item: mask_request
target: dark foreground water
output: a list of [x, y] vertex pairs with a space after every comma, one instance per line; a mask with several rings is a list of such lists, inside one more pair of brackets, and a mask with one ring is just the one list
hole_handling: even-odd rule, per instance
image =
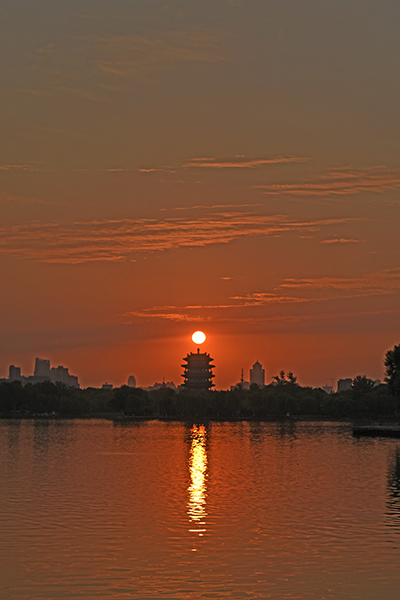
[[116, 424], [105, 421], [37, 421], [0, 421], [0, 597], [6, 599], [165, 599], [230, 598], [399, 600], [400, 591], [400, 441], [387, 439], [353, 439], [348, 424], [256, 424], [246, 423], [199, 425], [159, 422]]

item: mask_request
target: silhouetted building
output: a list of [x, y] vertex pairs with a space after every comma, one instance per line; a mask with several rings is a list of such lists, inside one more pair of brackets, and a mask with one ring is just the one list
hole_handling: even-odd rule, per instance
[[21, 371], [20, 367], [17, 367], [13, 365], [10, 365], [9, 370], [9, 381], [22, 381]]
[[102, 385], [102, 389], [112, 390], [113, 389], [113, 385], [106, 382]]
[[132, 375], [130, 376], [129, 376], [127, 384], [130, 388], [131, 387], [135, 388], [136, 386], [136, 380], [134, 376]]
[[173, 381], [166, 381], [168, 382], [163, 381], [162, 383], [157, 382], [152, 385], [145, 388], [142, 388], [148, 391], [156, 390], [168, 388], [172, 389], [176, 391], [178, 389], [177, 388]]
[[250, 387], [250, 382], [244, 380], [244, 371], [242, 367], [241, 371], [241, 375], [240, 382], [234, 385], [230, 386], [230, 390], [232, 391], [238, 389], [244, 389], [248, 390]]
[[70, 387], [80, 388], [80, 383], [79, 385], [78, 377], [73, 375], [69, 375], [69, 380], [68, 378], [69, 383], [66, 385], [72, 386]]
[[262, 367], [261, 363], [258, 362], [260, 361], [256, 361], [253, 365], [252, 369], [250, 369], [250, 384], [256, 384], [261, 387], [265, 387], [265, 371]]
[[230, 391], [239, 390], [241, 389], [248, 390], [250, 389], [250, 382], [248, 381], [245, 381], [241, 382], [236, 383], [238, 384], [232, 385], [230, 387]]
[[184, 368], [184, 372], [182, 376], [184, 380], [183, 386], [188, 389], [209, 390], [215, 385], [211, 382], [215, 376], [212, 369], [216, 366], [212, 364], [213, 359], [206, 353], [200, 353], [199, 348], [196, 353], [189, 353], [186, 358], [182, 359], [188, 364], [180, 365]]
[[80, 388], [79, 384], [78, 377], [69, 374], [68, 368], [63, 367], [61, 365], [55, 368], [50, 368], [50, 361], [46, 359], [36, 358], [35, 363], [34, 375], [26, 376], [21, 375], [21, 369], [13, 365], [10, 365], [9, 370], [9, 381], [21, 381], [22, 385], [39, 383], [47, 381], [51, 381], [53, 383], [62, 383], [71, 387]]
[[333, 386], [331, 385], [324, 385], [326, 386], [322, 386], [321, 389], [328, 394], [332, 394], [333, 392]]
[[68, 386], [73, 387], [79, 388], [79, 383], [77, 377], [69, 374], [69, 370], [61, 365], [55, 368], [55, 367], [51, 368], [51, 381], [54, 383], [62, 383]]
[[351, 389], [352, 384], [352, 380], [351, 378], [347, 378], [345, 379], [338, 379], [337, 386], [337, 392], [339, 392]]
[[38, 358], [36, 358], [35, 361], [34, 377], [39, 378], [46, 380], [50, 380], [51, 378], [50, 364], [50, 360]]

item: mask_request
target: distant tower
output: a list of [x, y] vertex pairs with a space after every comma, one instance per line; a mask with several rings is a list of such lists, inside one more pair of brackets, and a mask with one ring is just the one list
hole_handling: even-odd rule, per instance
[[13, 365], [10, 365], [9, 370], [9, 380], [12, 381], [21, 381], [21, 371], [20, 367], [17, 367]]
[[265, 387], [265, 371], [262, 367], [261, 363], [258, 362], [260, 361], [256, 361], [253, 365], [252, 369], [250, 369], [250, 384], [256, 384], [261, 387]]
[[351, 389], [352, 384], [352, 380], [351, 378], [347, 378], [345, 379], [338, 379], [337, 384], [337, 392], [339, 392]]
[[51, 368], [51, 372], [52, 382], [55, 383], [62, 383], [66, 385], [70, 384], [69, 383], [69, 377], [70, 377], [68, 368], [66, 368], [61, 365], [57, 366], [59, 367], [55, 367]]
[[130, 377], [129, 375], [127, 386], [135, 388], [136, 386], [136, 380], [134, 376], [132, 375]]
[[190, 353], [183, 360], [188, 363], [181, 366], [184, 368], [184, 374], [181, 376], [184, 377], [184, 387], [189, 389], [206, 390], [210, 390], [214, 385], [211, 379], [215, 377], [212, 371], [215, 365], [211, 364], [213, 360], [208, 353], [201, 353], [199, 348], [196, 353]]
[[35, 361], [35, 365], [34, 376], [37, 377], [50, 380], [51, 378], [50, 361], [46, 359], [36, 358]]

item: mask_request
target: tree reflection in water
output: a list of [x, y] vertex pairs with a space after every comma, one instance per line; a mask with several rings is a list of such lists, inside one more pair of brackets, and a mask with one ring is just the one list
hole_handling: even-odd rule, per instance
[[207, 474], [207, 458], [206, 443], [207, 433], [204, 425], [194, 425], [191, 429], [191, 444], [189, 460], [190, 485], [188, 489], [189, 493], [189, 499], [187, 507], [187, 512], [191, 522], [191, 527], [190, 532], [196, 533], [201, 537], [205, 531], [205, 519], [207, 515], [206, 508], [206, 504], [207, 488], [206, 484]]
[[394, 453], [393, 459], [388, 471], [388, 486], [387, 509], [387, 515], [388, 520], [387, 523], [389, 526], [400, 527], [400, 450], [398, 447]]

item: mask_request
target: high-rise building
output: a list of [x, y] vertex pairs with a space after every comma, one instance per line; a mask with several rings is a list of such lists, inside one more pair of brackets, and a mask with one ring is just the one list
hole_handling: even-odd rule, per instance
[[188, 389], [203, 390], [210, 390], [214, 385], [212, 380], [215, 376], [212, 369], [216, 366], [212, 364], [213, 359], [206, 353], [200, 353], [199, 348], [196, 353], [189, 353], [186, 358], [183, 359], [187, 364], [182, 365], [184, 372], [182, 376], [184, 380], [183, 386]]
[[74, 376], [69, 373], [69, 369], [61, 365], [51, 368], [51, 381], [54, 383], [62, 383], [68, 386], [72, 387], [79, 388], [78, 377]]
[[34, 377], [51, 380], [50, 360], [38, 358], [36, 358], [35, 361]]
[[9, 370], [9, 380], [12, 381], [21, 381], [22, 379], [21, 375], [21, 371], [20, 367], [17, 367], [13, 365], [10, 365]]
[[134, 376], [132, 375], [130, 376], [129, 376], [127, 384], [130, 388], [131, 387], [135, 388], [136, 386], [136, 380]]
[[69, 374], [69, 369], [60, 365], [57, 367], [50, 368], [50, 361], [46, 359], [36, 358], [35, 363], [34, 375], [26, 376], [21, 376], [21, 369], [13, 365], [10, 365], [9, 370], [9, 381], [21, 381], [22, 385], [41, 383], [46, 381], [50, 381], [53, 383], [62, 383], [68, 386], [78, 388], [80, 387], [78, 377]]
[[337, 392], [339, 392], [351, 389], [352, 384], [352, 380], [351, 378], [347, 378], [345, 379], [338, 379], [337, 386]]
[[53, 383], [62, 383], [66, 385], [68, 385], [69, 373], [68, 368], [66, 368], [61, 365], [57, 366], [59, 367], [55, 367], [51, 368], [51, 379]]
[[250, 369], [250, 384], [256, 384], [260, 387], [264, 387], [265, 385], [265, 371], [262, 367], [261, 363], [258, 362], [260, 361], [256, 361], [253, 365], [252, 369]]
[[68, 386], [73, 387], [79, 388], [79, 383], [77, 377], [70, 374], [68, 368], [61, 365], [51, 368], [51, 381], [54, 383], [62, 383]]

